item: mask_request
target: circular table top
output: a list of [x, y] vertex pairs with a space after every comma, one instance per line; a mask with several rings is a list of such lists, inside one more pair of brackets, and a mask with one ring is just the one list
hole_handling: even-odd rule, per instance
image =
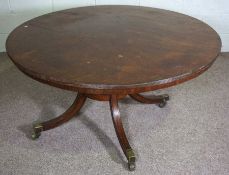
[[9, 36], [6, 43], [7, 53], [20, 70], [37, 80], [61, 88], [76, 91], [95, 94], [128, 93], [144, 92], [145, 91], [158, 89], [174, 85], [188, 80], [197, 76], [209, 68], [219, 54], [221, 47], [221, 42], [217, 33], [206, 24], [194, 18], [178, 13], [160, 9], [132, 6], [95, 6], [70, 9], [44, 15], [26, 22], [15, 29]]

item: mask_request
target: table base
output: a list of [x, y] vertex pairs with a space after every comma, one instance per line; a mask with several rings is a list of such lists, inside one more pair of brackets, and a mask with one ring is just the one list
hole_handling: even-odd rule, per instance
[[[113, 95], [106, 95], [88, 94], [78, 93], [78, 94], [75, 100], [71, 106], [62, 114], [56, 118], [50, 120], [45, 122], [36, 124], [33, 127], [32, 139], [37, 139], [41, 134], [41, 132], [52, 129], [68, 121], [76, 115], [80, 110], [84, 104], [87, 98], [100, 101], [109, 101], [110, 105], [110, 109], [113, 123], [116, 133], [117, 136], [122, 149], [128, 161], [128, 167], [131, 171], [135, 169], [135, 156], [134, 152], [129, 143], [124, 130], [120, 115], [120, 113], [118, 105], [118, 100], [126, 97], [128, 95], [111, 94]], [[162, 95], [154, 96], [147, 98], [139, 94], [129, 94], [130, 97], [139, 102], [147, 104], [157, 104], [160, 108], [164, 107], [169, 99], [169, 96], [166, 94]]]

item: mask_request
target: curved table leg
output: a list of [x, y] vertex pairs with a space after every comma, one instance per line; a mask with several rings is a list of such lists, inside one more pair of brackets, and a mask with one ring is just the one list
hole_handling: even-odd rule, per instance
[[44, 131], [55, 128], [56, 127], [68, 121], [72, 118], [73, 118], [76, 113], [79, 112], [82, 107], [83, 106], [86, 99], [86, 96], [84, 94], [78, 93], [78, 94], [75, 100], [71, 106], [61, 115], [58, 117], [42, 123], [36, 124], [33, 127], [33, 129], [32, 138], [35, 139], [39, 137], [41, 132]]
[[165, 94], [164, 95], [152, 96], [149, 98], [147, 98], [139, 94], [129, 94], [130, 97], [139, 102], [149, 104], [158, 104], [158, 106], [162, 108], [166, 105], [168, 100], [169, 100], [169, 95]]
[[110, 102], [110, 107], [112, 119], [116, 133], [117, 136], [120, 144], [125, 155], [128, 161], [128, 166], [131, 171], [135, 169], [135, 156], [133, 151], [129, 143], [124, 130], [120, 116], [120, 112], [119, 110], [117, 96], [115, 95], [111, 95]]

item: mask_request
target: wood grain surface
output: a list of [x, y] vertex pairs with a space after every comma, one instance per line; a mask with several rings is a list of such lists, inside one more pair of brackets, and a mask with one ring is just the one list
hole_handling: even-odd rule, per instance
[[31, 20], [17, 27], [9, 36], [6, 43], [7, 53], [19, 69], [31, 77], [39, 81], [61, 88], [91, 94], [129, 94], [136, 93], [163, 88], [178, 84], [193, 78], [197, 76], [209, 68], [218, 56], [221, 48], [221, 41], [217, 33], [210, 27], [206, 24], [192, 17], [177, 13], [165, 10], [145, 7], [129, 6], [95, 6], [91, 7], [84, 7], [65, 10], [44, 15]]

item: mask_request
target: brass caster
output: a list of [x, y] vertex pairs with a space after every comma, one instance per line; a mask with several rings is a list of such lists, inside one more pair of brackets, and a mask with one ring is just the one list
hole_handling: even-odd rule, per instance
[[128, 168], [130, 171], [134, 171], [136, 167], [135, 162], [128, 162]]
[[41, 133], [43, 129], [43, 126], [42, 125], [38, 123], [39, 124], [35, 124], [33, 127], [33, 131], [32, 135], [31, 135], [33, 140], [35, 140], [40, 137]]
[[40, 132], [36, 133], [37, 132], [33, 132], [31, 136], [33, 140], [35, 140], [39, 138], [41, 134]]
[[135, 165], [135, 156], [133, 151], [130, 147], [130, 149], [127, 149], [126, 155], [128, 160], [128, 167], [130, 171], [134, 171], [136, 166]]
[[166, 106], [167, 102], [164, 98], [162, 102], [157, 105], [161, 108], [162, 108]]
[[169, 99], [169, 95], [165, 94], [163, 95], [161, 96], [163, 96], [162, 101], [162, 102], [157, 105], [161, 108], [162, 108], [166, 106], [167, 102]]
[[169, 99], [169, 95], [168, 94], [164, 94], [163, 96], [163, 100], [164, 98], [167, 102]]

